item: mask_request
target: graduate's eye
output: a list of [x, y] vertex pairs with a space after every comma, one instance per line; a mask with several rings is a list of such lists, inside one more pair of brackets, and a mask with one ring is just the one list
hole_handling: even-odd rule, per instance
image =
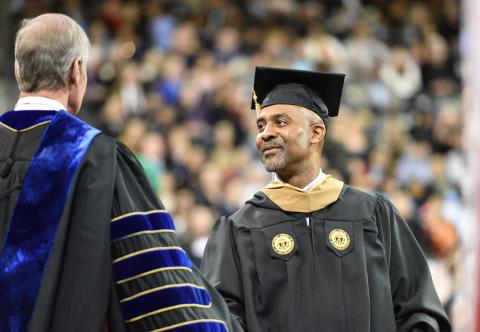
[[257, 123], [257, 127], [259, 132], [263, 132], [266, 126], [264, 123]]
[[277, 127], [283, 127], [287, 125], [287, 122], [286, 121], [282, 119], [278, 119], [277, 121], [276, 119], [276, 123]]

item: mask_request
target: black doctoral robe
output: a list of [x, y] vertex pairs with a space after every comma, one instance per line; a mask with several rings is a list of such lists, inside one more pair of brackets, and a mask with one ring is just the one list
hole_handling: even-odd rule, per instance
[[[76, 171], [63, 208], [52, 248], [45, 266], [42, 279], [28, 325], [14, 324], [0, 311], [0, 323], [13, 325], [15, 331], [47, 332], [144, 331], [227, 331], [236, 331], [230, 324], [228, 310], [222, 298], [201, 276], [178, 245], [172, 221], [148, 183], [143, 170], [134, 156], [124, 145], [100, 133], [91, 142]], [[0, 250], [6, 246], [12, 218], [30, 164], [50, 122], [37, 123], [20, 131], [4, 123], [0, 123]], [[10, 112], [9, 119], [14, 119], [27, 113]], [[47, 185], [50, 178], [39, 179]], [[37, 111], [40, 118], [45, 111]], [[45, 209], [51, 209], [50, 204], [46, 204]], [[30, 111], [30, 118], [37, 116]], [[31, 241], [36, 241], [33, 233]]]
[[202, 272], [224, 297], [237, 321], [253, 332], [335, 332], [451, 331], [450, 323], [435, 291], [424, 255], [405, 222], [390, 202], [380, 195], [374, 196], [357, 190], [327, 176], [321, 183], [307, 192], [302, 192], [297, 188], [273, 181], [230, 217], [223, 217], [216, 223], [206, 248], [202, 265]]

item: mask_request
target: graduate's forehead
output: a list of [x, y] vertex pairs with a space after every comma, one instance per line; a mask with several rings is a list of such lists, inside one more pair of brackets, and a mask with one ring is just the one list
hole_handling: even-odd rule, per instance
[[282, 116], [287, 117], [294, 120], [298, 120], [307, 119], [312, 111], [300, 106], [296, 105], [280, 104], [275, 104], [277, 105], [272, 105], [261, 109], [256, 111], [257, 122], [260, 121], [268, 121]]

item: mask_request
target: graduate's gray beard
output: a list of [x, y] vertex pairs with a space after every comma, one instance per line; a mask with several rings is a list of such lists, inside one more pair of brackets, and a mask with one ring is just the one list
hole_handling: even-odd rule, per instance
[[288, 162], [287, 159], [284, 154], [282, 154], [276, 158], [265, 160], [262, 156], [262, 161], [265, 167], [268, 172], [277, 172], [285, 168]]

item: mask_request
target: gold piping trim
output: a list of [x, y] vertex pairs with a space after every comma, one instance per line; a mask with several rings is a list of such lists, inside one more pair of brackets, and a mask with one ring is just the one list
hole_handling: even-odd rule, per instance
[[193, 270], [187, 267], [179, 266], [173, 266], [175, 267], [170, 267], [160, 268], [148, 271], [122, 280], [115, 282], [119, 285], [130, 281], [136, 279], [152, 274], [159, 272], [169, 271], [176, 270], [185, 270], [191, 272]]
[[177, 250], [181, 250], [182, 252], [186, 252], [179, 246], [173, 246], [169, 247], [156, 247], [145, 249], [128, 254], [124, 256], [118, 258], [112, 261], [114, 262], [111, 263], [116, 263], [120, 261], [128, 258], [134, 256], [147, 252], [155, 251], [170, 250], [174, 249]]
[[134, 215], [146, 215], [159, 212], [168, 212], [165, 210], [150, 210], [152, 211], [140, 212], [134, 212], [128, 213], [120, 216], [114, 217], [116, 218], [111, 219], [111, 222], [114, 222], [121, 219]]
[[[200, 308], [204, 308], [206, 309], [211, 307], [212, 303], [211, 303], [207, 305], [193, 304], [185, 304], [177, 305], [160, 309], [148, 313], [140, 316], [135, 317], [129, 320], [125, 321], [127, 323], [131, 323], [140, 320], [144, 318], [164, 312], [182, 308], [193, 307]], [[166, 331], [161, 329], [159, 330], [154, 330], [157, 331]], [[170, 326], [166, 328], [170, 329]]]
[[187, 286], [203, 290], [207, 290], [205, 288], [191, 283], [183, 283], [179, 284], [171, 284], [158, 287], [154, 288], [141, 292], [129, 297], [120, 300], [120, 303], [122, 303], [133, 299], [149, 293], [165, 289], [173, 288], [178, 287], [183, 287]]
[[205, 322], [211, 322], [222, 323], [226, 328], [228, 332], [228, 329], [226, 324], [224, 321], [215, 319], [200, 319], [196, 320], [193, 320], [180, 323], [162, 328], [160, 329], [152, 330], [149, 332], [161, 332], [166, 331], [179, 327], [192, 324], [194, 323]]
[[142, 231], [130, 234], [115, 240], [111, 241], [113, 243], [117, 241], [123, 240], [129, 238], [145, 234], [165, 233], [173, 233], [177, 232], [175, 230], [167, 229], [163, 229], [159, 230], [154, 230]]
[[2, 122], [0, 122], [0, 125], [4, 126], [5, 128], [14, 132], [24, 132], [30, 130], [34, 128], [51, 122], [51, 120], [47, 120], [26, 128], [19, 130], [17, 130], [9, 126]]

